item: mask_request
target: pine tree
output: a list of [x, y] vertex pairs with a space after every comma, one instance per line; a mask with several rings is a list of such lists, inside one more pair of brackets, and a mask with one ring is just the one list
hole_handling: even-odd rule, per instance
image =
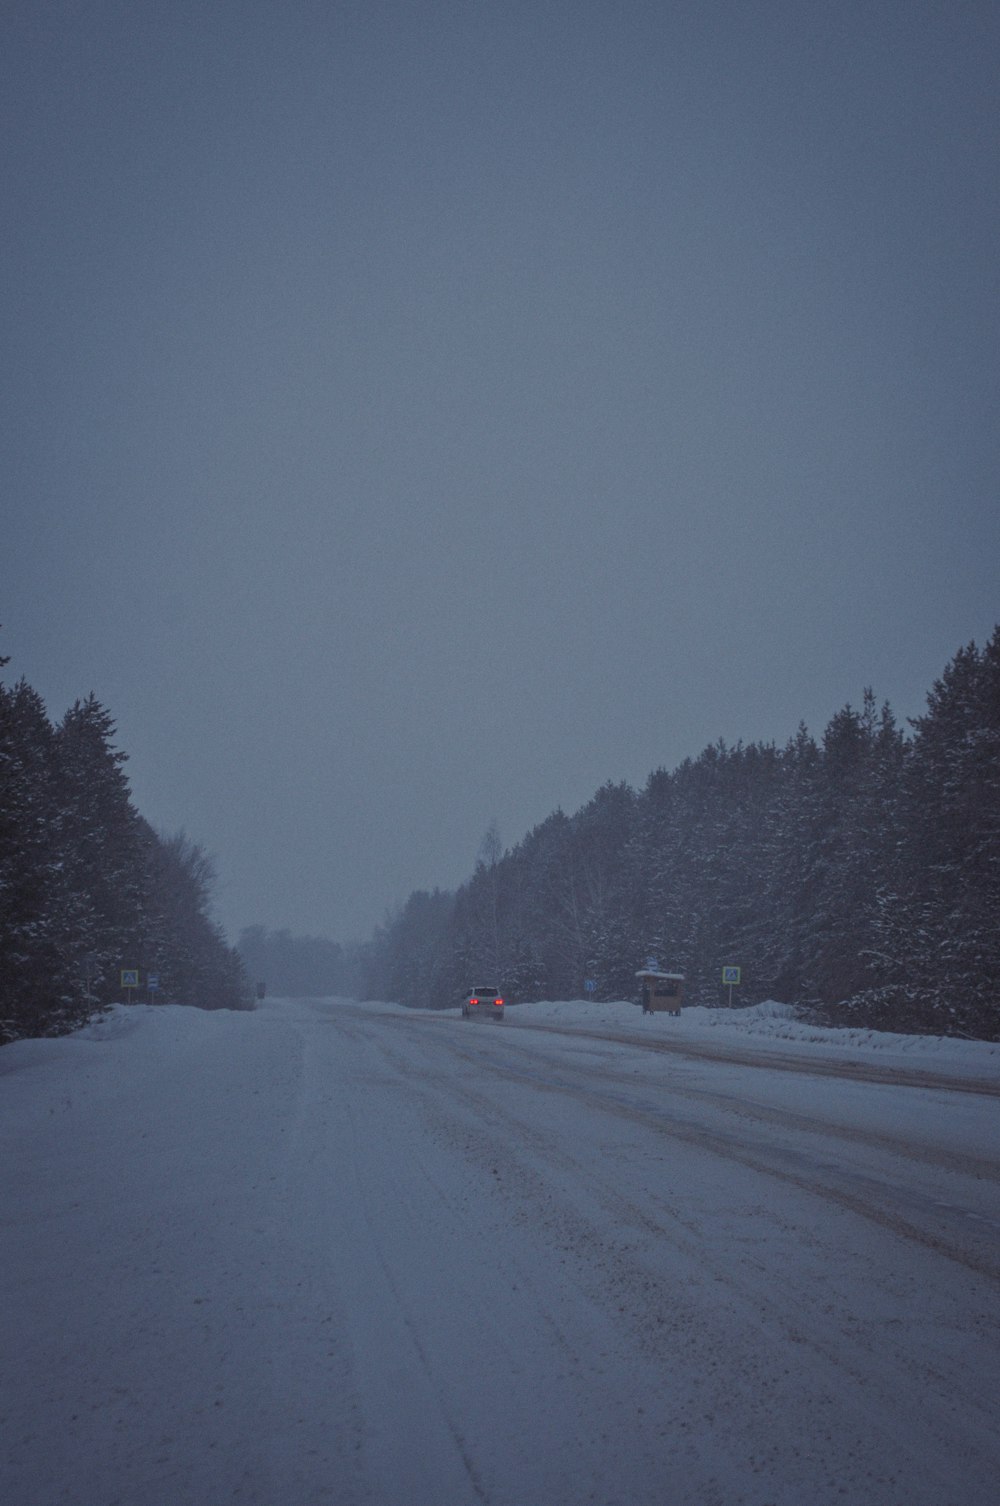
[[119, 996], [119, 972], [122, 967], [140, 966], [145, 942], [150, 832], [133, 805], [123, 767], [128, 755], [113, 746], [115, 727], [109, 712], [92, 695], [74, 704], [56, 730], [55, 755], [64, 850], [72, 888], [85, 899], [93, 915], [92, 950], [95, 956], [95, 987], [101, 1002], [111, 1002]]
[[158, 972], [160, 979], [157, 1002], [191, 1004], [205, 1009], [249, 1007], [251, 996], [242, 962], [210, 917], [211, 895], [216, 875], [212, 858], [182, 831], [170, 836], [158, 836], [147, 827], [144, 834], [148, 866], [143, 942], [140, 959], [144, 968]]
[[437, 889], [432, 892], [413, 891], [398, 915], [387, 936], [386, 993], [390, 999], [415, 1008], [438, 1008], [457, 1003], [457, 990], [448, 982], [446, 946], [453, 912], [453, 896]]
[[61, 820], [54, 733], [39, 695], [22, 679], [11, 691], [0, 685], [0, 1040], [27, 1035], [54, 1034], [83, 1022], [92, 1007], [88, 995], [88, 961], [95, 939], [94, 917], [85, 897], [71, 884], [66, 833]]
[[1000, 1037], [1000, 677], [1000, 632], [998, 628], [982, 653], [972, 643], [959, 651], [931, 690], [925, 715], [917, 719], [906, 784], [906, 830], [897, 900], [884, 914], [881, 939], [897, 978], [885, 984], [885, 1005], [905, 1027], [957, 1031], [992, 1039]]

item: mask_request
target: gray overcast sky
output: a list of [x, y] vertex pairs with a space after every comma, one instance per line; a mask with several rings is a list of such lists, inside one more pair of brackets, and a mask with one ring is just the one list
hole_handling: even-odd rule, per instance
[[53, 719], [92, 689], [116, 717], [138, 807], [159, 829], [184, 829], [219, 859], [218, 914], [232, 936], [253, 921], [346, 939], [364, 935], [414, 887], [453, 887], [467, 875], [492, 817], [508, 846], [558, 806], [572, 812], [607, 779], [637, 783], [719, 738], [786, 741], [803, 718], [815, 733], [869, 683], [902, 717], [921, 713], [928, 688], [960, 645], [986, 639], [1000, 615], [997, 389], [1000, 12], [993, 0], [661, 0], [238, 0], [7, 0], [0, 14], [4, 323], [0, 648], [45, 698]]

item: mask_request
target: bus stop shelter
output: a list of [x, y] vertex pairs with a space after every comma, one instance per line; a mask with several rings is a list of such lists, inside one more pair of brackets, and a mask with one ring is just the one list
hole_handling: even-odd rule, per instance
[[680, 1016], [683, 998], [684, 975], [646, 969], [637, 972], [636, 976], [640, 984], [643, 1013], [665, 1012], [676, 1016]]

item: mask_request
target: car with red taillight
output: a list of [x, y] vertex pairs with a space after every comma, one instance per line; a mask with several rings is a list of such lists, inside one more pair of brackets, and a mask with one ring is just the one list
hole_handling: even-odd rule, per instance
[[471, 988], [464, 997], [462, 1007], [462, 1017], [467, 1018], [487, 1018], [502, 1022], [504, 1014], [504, 999], [496, 988]]

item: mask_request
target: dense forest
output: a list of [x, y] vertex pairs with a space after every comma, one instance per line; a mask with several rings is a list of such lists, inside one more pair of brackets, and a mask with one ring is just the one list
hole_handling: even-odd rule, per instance
[[984, 650], [971, 643], [955, 656], [929, 694], [926, 713], [904, 730], [871, 693], [835, 714], [818, 742], [803, 726], [785, 747], [718, 743], [673, 770], [652, 772], [643, 790], [608, 783], [574, 816], [557, 811], [506, 852], [495, 829], [487, 833], [473, 874], [457, 893], [416, 891], [362, 951], [363, 993], [422, 1007], [453, 1005], [469, 984], [489, 975], [513, 1003], [542, 997], [579, 997], [589, 980], [598, 999], [634, 997], [636, 971], [651, 955], [667, 970], [684, 972], [689, 1003], [724, 1003], [720, 969], [733, 964], [743, 971], [738, 1003], [772, 999], [796, 1003], [829, 1023], [855, 1023], [883, 1029], [1000, 1038], [1000, 633], [998, 628]]
[[122, 997], [121, 970], [138, 969], [142, 998], [151, 972], [159, 980], [155, 1000], [231, 1008], [252, 1007], [250, 976], [277, 994], [359, 994], [426, 1008], [454, 1005], [473, 981], [497, 982], [512, 1003], [544, 997], [630, 998], [647, 957], [685, 976], [689, 1003], [722, 1003], [721, 967], [741, 967], [740, 1004], [771, 998], [795, 1003], [829, 1023], [1000, 1039], [1000, 627], [986, 646], [960, 649], [928, 695], [927, 710], [905, 730], [871, 692], [834, 715], [819, 742], [803, 726], [787, 744], [713, 745], [672, 771], [657, 769], [641, 790], [610, 782], [573, 816], [556, 811], [508, 851], [493, 826], [485, 836], [473, 874], [456, 893], [416, 891], [367, 943], [352, 946], [250, 926], [233, 950], [209, 916], [214, 871], [206, 853], [183, 835], [158, 835], [134, 808], [110, 713], [91, 695], [53, 725], [39, 696], [25, 681], [0, 689], [0, 1041], [72, 1030], [100, 1007]]
[[[51, 723], [39, 695], [23, 679], [11, 688], [0, 684], [0, 1043], [27, 1036], [56, 1035], [77, 1027], [102, 1006], [122, 998], [121, 970], [136, 969], [139, 987], [128, 997], [228, 1008], [250, 1007], [251, 998], [241, 961], [209, 917], [214, 867], [204, 852], [183, 834], [159, 836], [134, 808], [123, 766], [127, 755], [113, 747], [115, 727], [109, 713], [93, 696], [75, 703], [57, 726]], [[154, 994], [148, 988], [150, 973], [159, 984]]]

